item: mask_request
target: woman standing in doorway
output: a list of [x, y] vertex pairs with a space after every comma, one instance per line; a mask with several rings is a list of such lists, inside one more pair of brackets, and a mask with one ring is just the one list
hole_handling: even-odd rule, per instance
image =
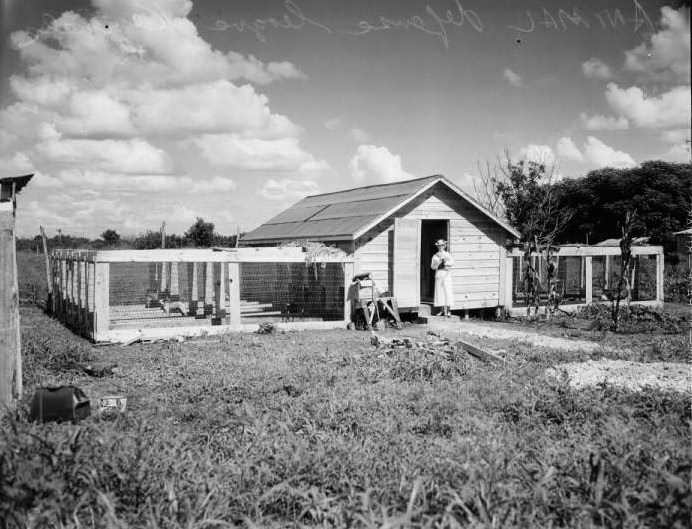
[[450, 309], [453, 304], [453, 290], [451, 268], [454, 263], [453, 259], [450, 253], [446, 251], [446, 241], [440, 238], [435, 244], [437, 248], [437, 253], [432, 257], [431, 266], [435, 273], [434, 305], [441, 307], [441, 311], [437, 315], [451, 316]]

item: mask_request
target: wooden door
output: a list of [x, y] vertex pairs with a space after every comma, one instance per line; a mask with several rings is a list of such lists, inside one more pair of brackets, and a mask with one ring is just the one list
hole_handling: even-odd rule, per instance
[[420, 302], [420, 265], [419, 261], [420, 253], [420, 219], [405, 219], [395, 218], [394, 227], [393, 270], [394, 274], [393, 281], [393, 293], [400, 307], [418, 307]]

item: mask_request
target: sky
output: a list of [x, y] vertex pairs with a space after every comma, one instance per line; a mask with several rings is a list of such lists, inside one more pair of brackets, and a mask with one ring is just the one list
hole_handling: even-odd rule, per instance
[[57, 232], [96, 237], [108, 228], [128, 236], [159, 228], [164, 220], [168, 233], [182, 233], [199, 217], [215, 224], [217, 233], [228, 234], [250, 230], [306, 195], [441, 173], [472, 194], [481, 169], [508, 150], [513, 158], [554, 163], [557, 177], [582, 177], [590, 170], [606, 167], [632, 167], [646, 160], [690, 161], [690, 4], [637, 0], [384, 0], [0, 0], [0, 177], [36, 173], [18, 199], [17, 234], [32, 237], [44, 225], [49, 236]]

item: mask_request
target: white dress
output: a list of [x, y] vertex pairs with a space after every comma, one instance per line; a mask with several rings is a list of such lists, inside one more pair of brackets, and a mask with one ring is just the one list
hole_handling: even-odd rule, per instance
[[[453, 295], [453, 289], [451, 267], [454, 263], [451, 254], [446, 251], [440, 251], [432, 257], [431, 267], [435, 272], [434, 306], [451, 306], [454, 304]], [[444, 268], [439, 266], [444, 259]]]

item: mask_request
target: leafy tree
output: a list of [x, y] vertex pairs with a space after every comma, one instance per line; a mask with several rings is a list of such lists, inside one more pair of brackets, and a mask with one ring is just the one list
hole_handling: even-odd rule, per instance
[[117, 244], [120, 240], [120, 235], [116, 231], [111, 229], [106, 229], [100, 236], [107, 245], [113, 245]]
[[[534, 256], [543, 254], [549, 264], [547, 281], [550, 290], [555, 282], [552, 250], [556, 236], [562, 230], [569, 219], [569, 213], [559, 207], [553, 181], [554, 167], [546, 163], [528, 160], [513, 162], [508, 151], [505, 151], [505, 159], [498, 159], [494, 167], [487, 163], [485, 173], [481, 167], [481, 186], [476, 188], [477, 198], [490, 210], [505, 217], [511, 225], [519, 231], [524, 254], [523, 282], [529, 314], [532, 306], [537, 312], [541, 287], [540, 276]], [[557, 296], [551, 296], [551, 310], [557, 310]]]
[[686, 228], [687, 214], [692, 208], [692, 164], [671, 163], [660, 161], [646, 161], [638, 167], [627, 169], [605, 168], [589, 172], [584, 178], [563, 180], [555, 188], [560, 206], [571, 213], [571, 222], [559, 232], [558, 241], [562, 243], [574, 242], [594, 244], [608, 238], [621, 238], [620, 228], [623, 212], [637, 211], [637, 224], [632, 228], [634, 236], [650, 236], [650, 244], [661, 244], [669, 250], [674, 249], [674, 232]]
[[187, 231], [184, 236], [184, 239], [189, 243], [197, 247], [211, 247], [214, 243], [214, 224], [206, 222], [200, 217], [198, 217], [195, 222]]

